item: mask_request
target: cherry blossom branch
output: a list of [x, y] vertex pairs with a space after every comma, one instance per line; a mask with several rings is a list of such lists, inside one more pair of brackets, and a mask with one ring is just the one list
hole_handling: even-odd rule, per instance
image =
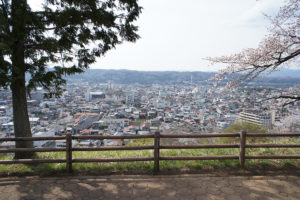
[[226, 85], [226, 89], [237, 85], [244, 81], [248, 81], [253, 79], [264, 73], [270, 73], [277, 70], [284, 64], [286, 65], [296, 61], [300, 54], [300, 0], [287, 0], [285, 5], [281, 7], [277, 15], [273, 18], [267, 16], [270, 20], [272, 24], [269, 30], [269, 35], [262, 40], [257, 48], [252, 48], [246, 49], [239, 53], [228, 56], [224, 56], [212, 58], [205, 58], [213, 64], [220, 63], [228, 65], [227, 67], [219, 72], [213, 79], [218, 83], [222, 82], [222, 80], [228, 80], [228, 76], [236, 73], [239, 77], [234, 79]]

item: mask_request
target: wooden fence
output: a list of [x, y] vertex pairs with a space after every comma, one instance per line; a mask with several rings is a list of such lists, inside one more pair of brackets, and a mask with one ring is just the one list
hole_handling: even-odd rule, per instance
[[[244, 168], [246, 159], [300, 159], [300, 155], [260, 155], [254, 156], [246, 155], [246, 148], [300, 148], [300, 144], [247, 144], [246, 141], [248, 137], [299, 137], [300, 133], [269, 133], [265, 134], [257, 133], [248, 133], [241, 131], [240, 133], [232, 134], [215, 133], [209, 134], [161, 134], [158, 132], [152, 135], [138, 135], [116, 136], [72, 136], [70, 133], [65, 136], [45, 137], [0, 138], [0, 142], [7, 141], [31, 141], [54, 140], [66, 140], [66, 147], [52, 148], [16, 148], [0, 149], [0, 153], [29, 152], [57, 152], [62, 151], [66, 152], [66, 159], [24, 159], [0, 160], [0, 164], [21, 164], [44, 163], [66, 163], [67, 171], [72, 172], [72, 163], [81, 162], [123, 162], [146, 161], [154, 161], [154, 171], [159, 172], [159, 162], [162, 160], [216, 160], [239, 159], [241, 167]], [[77, 151], [111, 151], [113, 150], [154, 150], [153, 157], [123, 158], [103, 158], [83, 159], [85, 158], [76, 159], [72, 158], [72, 152]], [[95, 147], [72, 147], [72, 140], [85, 140], [89, 139], [93, 140], [116, 139], [141, 139], [144, 138], [154, 138], [154, 145], [148, 146], [113, 146], [109, 147], [105, 146]], [[240, 151], [239, 155], [209, 156], [160, 156], [160, 149], [208, 149], [210, 148], [239, 148]], [[221, 137], [234, 138], [239, 138], [239, 144], [217, 144], [195, 145], [160, 145], [160, 138], [219, 138]]]

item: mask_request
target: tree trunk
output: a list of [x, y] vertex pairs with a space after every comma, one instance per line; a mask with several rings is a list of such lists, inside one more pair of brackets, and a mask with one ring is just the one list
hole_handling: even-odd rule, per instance
[[[32, 137], [29, 120], [27, 105], [25, 78], [26, 67], [25, 62], [25, 52], [24, 43], [26, 36], [26, 12], [27, 0], [12, 0], [11, 16], [12, 24], [12, 38], [15, 39], [11, 47], [12, 51], [12, 65], [13, 63], [12, 72], [12, 81], [10, 86], [12, 91], [13, 105], [13, 116], [15, 137]], [[17, 141], [16, 144], [16, 148], [33, 148], [33, 141]], [[16, 159], [23, 158], [29, 158], [33, 157], [34, 153], [30, 152], [18, 152], [14, 154]]]
[[[15, 137], [32, 137], [27, 107], [26, 89], [25, 86], [25, 74], [22, 76], [24, 77], [22, 82], [22, 80], [14, 81], [16, 82], [11, 85], [13, 104], [13, 113], [14, 129]], [[16, 144], [16, 148], [32, 148], [33, 146], [33, 142], [31, 141], [17, 141]], [[32, 158], [34, 154], [31, 152], [16, 152], [15, 154], [15, 158], [17, 159], [24, 158]]]

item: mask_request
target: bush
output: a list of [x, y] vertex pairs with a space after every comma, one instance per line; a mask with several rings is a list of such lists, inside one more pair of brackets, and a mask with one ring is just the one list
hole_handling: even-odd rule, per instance
[[[224, 130], [225, 133], [238, 133], [243, 130], [247, 132], [248, 133], [266, 133], [267, 131], [267, 129], [259, 125], [253, 123], [245, 122], [236, 122]], [[239, 143], [239, 138], [219, 138], [215, 140], [219, 143], [226, 143], [224, 144], [233, 143]], [[252, 138], [247, 138], [247, 143], [256, 143], [257, 141], [261, 141], [264, 142], [268, 139], [262, 138], [258, 138], [250, 137]]]

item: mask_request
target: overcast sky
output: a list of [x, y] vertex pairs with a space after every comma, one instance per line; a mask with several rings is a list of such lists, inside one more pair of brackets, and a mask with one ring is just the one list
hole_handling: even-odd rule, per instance
[[139, 0], [140, 5], [144, 8], [139, 20], [135, 23], [139, 26], [139, 35], [142, 37], [135, 43], [124, 43], [118, 46], [113, 50], [107, 53], [105, 57], [100, 58], [91, 68], [110, 69], [154, 70], [198, 71], [212, 71], [220, 68], [217, 66], [208, 66], [208, 62], [202, 58], [226, 55], [238, 52], [244, 48], [255, 47], [267, 32], [267, 26], [271, 22], [262, 15], [263, 12], [272, 15], [276, 14], [284, 0], [183, 0]]

